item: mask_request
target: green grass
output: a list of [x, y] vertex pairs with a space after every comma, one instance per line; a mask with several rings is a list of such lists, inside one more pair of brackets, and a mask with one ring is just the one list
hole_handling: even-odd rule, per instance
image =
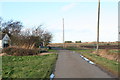
[[109, 50], [109, 53], [112, 54], [117, 54], [117, 56], [119, 52], [120, 54], [120, 50], [116, 49], [114, 50]]
[[[120, 63], [116, 61], [107, 59], [108, 58], [104, 58], [100, 56], [95, 55], [97, 54], [90, 53], [90, 50], [79, 50], [76, 52], [81, 52], [81, 54], [94, 62], [100, 66], [106, 69], [116, 75], [118, 75], [118, 66]], [[85, 52], [86, 52], [86, 53], [85, 54]], [[119, 68], [119, 70], [120, 70], [120, 69]]]
[[56, 53], [57, 51], [58, 50], [51, 49], [47, 51], [49, 52]]
[[2, 59], [2, 63], [3, 61], [2, 66], [3, 70], [2, 73], [2, 77], [5, 78], [49, 78], [50, 75], [54, 67], [55, 61], [56, 63], [57, 54], [47, 54], [49, 55], [39, 56], [3, 56]]
[[79, 50], [72, 50], [75, 51], [82, 53], [92, 53], [90, 52], [94, 51], [94, 49], [83, 49]]

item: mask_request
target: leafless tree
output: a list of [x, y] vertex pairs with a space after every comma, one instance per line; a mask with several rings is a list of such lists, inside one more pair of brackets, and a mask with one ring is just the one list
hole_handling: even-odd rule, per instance
[[52, 34], [50, 32], [46, 31], [45, 31], [42, 38], [43, 40], [43, 45], [46, 46], [51, 42], [52, 38]]
[[48, 42], [51, 42], [52, 38], [52, 34], [50, 32], [46, 31], [40, 27], [43, 25], [39, 25], [37, 28], [33, 29], [28, 29], [22, 30], [23, 26], [21, 22], [19, 21], [14, 21], [12, 20], [5, 22], [2, 23], [2, 18], [0, 18], [0, 22], [3, 28], [2, 27], [2, 32], [5, 33], [7, 33], [10, 37], [12, 42], [11, 42], [13, 46], [17, 46], [27, 48], [39, 48], [37, 47], [44, 45], [42, 46], [46, 46], [50, 43]]

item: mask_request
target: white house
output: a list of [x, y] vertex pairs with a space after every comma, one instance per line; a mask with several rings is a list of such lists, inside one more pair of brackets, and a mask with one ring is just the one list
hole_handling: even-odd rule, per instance
[[10, 46], [11, 39], [10, 38], [7, 34], [1, 33], [0, 34], [0, 48], [2, 48], [2, 49], [6, 47]]

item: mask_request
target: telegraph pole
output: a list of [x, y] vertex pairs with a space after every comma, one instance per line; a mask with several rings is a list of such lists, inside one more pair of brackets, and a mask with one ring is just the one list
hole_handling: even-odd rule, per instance
[[100, 0], [98, 0], [98, 17], [97, 30], [97, 55], [99, 55], [99, 30], [100, 18]]
[[64, 17], [63, 20], [63, 48], [65, 48], [64, 36]]

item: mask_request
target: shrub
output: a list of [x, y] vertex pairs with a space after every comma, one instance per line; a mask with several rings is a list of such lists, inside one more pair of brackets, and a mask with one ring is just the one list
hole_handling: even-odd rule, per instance
[[110, 45], [108, 42], [107, 45]]
[[65, 41], [65, 43], [74, 43], [71, 41]]
[[37, 55], [40, 51], [40, 49], [29, 49], [17, 48], [9, 47], [4, 49], [3, 48], [3, 52], [9, 55], [20, 56], [34, 55]]
[[8, 48], [4, 48], [2, 52], [5, 53], [7, 53], [9, 55], [13, 55], [15, 51], [16, 50], [11, 47], [6, 47]]
[[75, 41], [75, 43], [81, 43], [81, 41]]

